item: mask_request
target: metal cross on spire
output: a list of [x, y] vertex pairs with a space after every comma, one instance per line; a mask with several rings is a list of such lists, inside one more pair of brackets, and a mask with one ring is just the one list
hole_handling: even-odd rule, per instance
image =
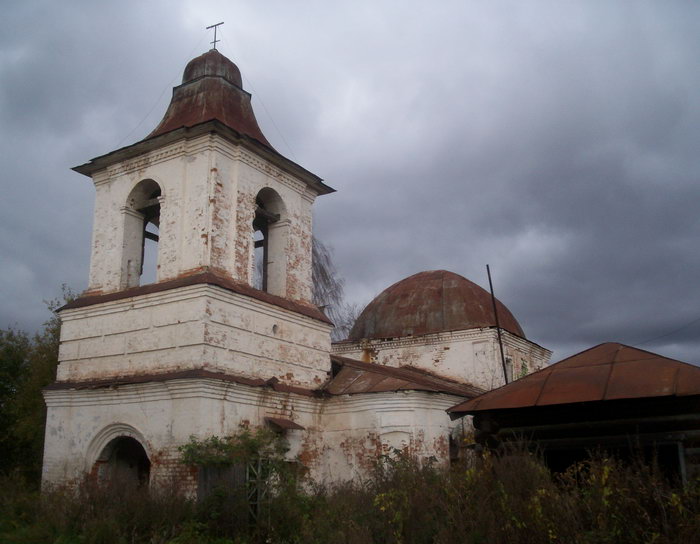
[[216, 49], [216, 43], [222, 40], [218, 40], [216, 39], [217, 31], [217, 27], [224, 24], [224, 22], [221, 22], [216, 24], [206, 27], [207, 30], [213, 28], [214, 30], [214, 39], [211, 43], [213, 44], [213, 49], [217, 50]]

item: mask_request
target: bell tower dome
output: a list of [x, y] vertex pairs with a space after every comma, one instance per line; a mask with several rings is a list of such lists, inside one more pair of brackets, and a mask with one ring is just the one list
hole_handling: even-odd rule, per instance
[[162, 120], [146, 139], [183, 127], [189, 127], [211, 120], [217, 120], [226, 126], [273, 149], [263, 134], [257, 123], [251, 104], [251, 95], [243, 90], [241, 72], [235, 64], [214, 48], [188, 63], [183, 73], [182, 84], [174, 89], [171, 102]]

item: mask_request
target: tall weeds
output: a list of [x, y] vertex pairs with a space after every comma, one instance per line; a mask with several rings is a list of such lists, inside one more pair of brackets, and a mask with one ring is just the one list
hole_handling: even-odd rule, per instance
[[27, 490], [26, 483], [14, 475], [0, 481], [3, 493], [0, 497], [0, 542], [5, 543], [107, 544], [140, 543], [164, 544], [172, 541], [190, 521], [194, 514], [194, 506], [176, 489], [170, 488], [150, 491], [130, 485], [97, 485], [88, 481], [76, 488], [59, 488], [43, 492]]
[[399, 543], [403, 544], [500, 543], [565, 543], [582, 544], [651, 542], [659, 544], [695, 542], [700, 531], [700, 482], [694, 481], [683, 487], [668, 481], [652, 464], [620, 462], [600, 454], [560, 475], [552, 475], [537, 457], [520, 451], [489, 456], [445, 470], [398, 455], [380, 461], [373, 476], [361, 483], [311, 488], [298, 486], [292, 480], [279, 482], [265, 514], [253, 522], [235, 510], [242, 507], [216, 496], [197, 505], [173, 490], [105, 489], [86, 484], [77, 490], [55, 490], [43, 494], [24, 490], [22, 482], [12, 477], [0, 482], [0, 542], [69, 544], [76, 543], [124, 544], [128, 543], [179, 544], [212, 543]]

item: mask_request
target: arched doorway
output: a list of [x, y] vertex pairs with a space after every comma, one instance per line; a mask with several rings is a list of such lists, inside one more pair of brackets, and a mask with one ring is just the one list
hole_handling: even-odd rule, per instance
[[126, 436], [121, 436], [110, 441], [104, 448], [96, 462], [97, 474], [100, 482], [111, 483], [137, 487], [147, 485], [149, 481], [151, 464], [145, 449], [136, 439]]

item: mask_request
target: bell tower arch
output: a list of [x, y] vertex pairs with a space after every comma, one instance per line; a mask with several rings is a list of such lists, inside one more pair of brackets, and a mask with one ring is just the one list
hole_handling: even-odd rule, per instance
[[149, 229], [150, 225], [159, 228], [161, 202], [163, 202], [161, 187], [153, 179], [147, 179], [139, 182], [131, 191], [124, 206], [120, 210], [123, 218], [122, 229], [121, 264], [120, 287], [124, 289], [140, 285], [144, 267], [144, 256], [145, 244], [147, 239], [158, 242], [160, 236]]
[[253, 222], [255, 255], [254, 260], [254, 273], [253, 282], [254, 286], [266, 292], [284, 296], [286, 292], [286, 286], [288, 259], [288, 243], [290, 222], [284, 203], [279, 195], [272, 189], [265, 187], [257, 195], [255, 201], [255, 217]]

